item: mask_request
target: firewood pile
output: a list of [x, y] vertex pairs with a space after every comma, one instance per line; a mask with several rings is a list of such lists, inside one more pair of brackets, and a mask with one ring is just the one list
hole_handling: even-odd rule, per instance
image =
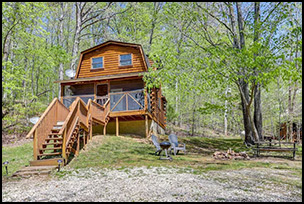
[[215, 159], [228, 160], [228, 159], [231, 160], [249, 160], [250, 158], [246, 152], [241, 152], [237, 153], [232, 150], [231, 149], [230, 147], [227, 151], [228, 152], [222, 152], [218, 151], [214, 152], [213, 156]]

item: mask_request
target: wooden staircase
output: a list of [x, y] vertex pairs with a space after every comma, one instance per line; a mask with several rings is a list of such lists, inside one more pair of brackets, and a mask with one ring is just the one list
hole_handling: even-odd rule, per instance
[[86, 105], [78, 96], [75, 101], [71, 104], [69, 108], [65, 107], [56, 97], [52, 102], [25, 138], [33, 137], [33, 144], [34, 160], [29, 162], [31, 166], [58, 166], [58, 160], [61, 159], [64, 166], [71, 159], [73, 155], [79, 155], [80, 143], [82, 143], [84, 147], [92, 136], [92, 127], [93, 123], [97, 123], [105, 125], [109, 122], [109, 100], [102, 106], [98, 104], [90, 99]]
[[49, 173], [57, 168], [54, 166], [26, 166], [28, 167], [23, 167], [23, 168], [15, 172], [12, 176], [13, 177], [17, 177], [28, 178], [34, 175], [46, 175], [51, 174]]

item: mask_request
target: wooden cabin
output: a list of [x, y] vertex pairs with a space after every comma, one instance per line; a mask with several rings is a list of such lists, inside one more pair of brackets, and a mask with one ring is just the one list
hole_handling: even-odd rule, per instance
[[68, 108], [78, 96], [86, 103], [91, 99], [103, 107], [108, 101], [109, 105], [109, 110], [108, 121], [104, 124], [93, 121], [93, 133], [116, 134], [116, 135], [125, 134], [135, 134], [147, 137], [152, 129], [156, 132], [163, 133], [166, 126], [166, 100], [161, 91], [161, 88], [154, 88], [149, 92], [144, 89], [145, 83], [143, 80], [143, 74], [147, 72], [152, 63], [144, 53], [141, 45], [137, 44], [113, 41], [106, 42], [81, 52], [75, 78], [56, 82], [60, 83], [61, 89], [60, 101]]
[[137, 44], [113, 41], [106, 42], [81, 52], [76, 74], [73, 78], [55, 82], [60, 84], [61, 90], [61, 94], [59, 99], [55, 98], [53, 100], [25, 138], [33, 137], [33, 154], [34, 160], [30, 162], [30, 166], [57, 165], [57, 162], [63, 159], [64, 165], [75, 155], [77, 156], [81, 147], [85, 146], [92, 137], [93, 132], [100, 134], [112, 134], [121, 135], [126, 134], [139, 135], [147, 138], [153, 130], [154, 133], [163, 133], [166, 126], [166, 100], [161, 91], [161, 88], [154, 88], [149, 91], [145, 89], [145, 83], [142, 76], [149, 71], [148, 70], [152, 63], [144, 53], [141, 45]]

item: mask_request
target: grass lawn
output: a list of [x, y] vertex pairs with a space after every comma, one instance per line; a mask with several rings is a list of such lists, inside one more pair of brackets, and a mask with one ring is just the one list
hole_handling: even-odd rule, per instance
[[[182, 151], [176, 156], [173, 155], [173, 161], [165, 160], [158, 160], [159, 157], [154, 155], [155, 149], [154, 145], [147, 142], [143, 139], [138, 139], [126, 136], [96, 136], [88, 145], [86, 149], [81, 151], [80, 155], [69, 163], [69, 166], [75, 169], [92, 167], [107, 168], [119, 168], [147, 166], [147, 167], [156, 166], [162, 166], [186, 169], [194, 169], [193, 173], [198, 173], [213, 170], [238, 169], [245, 168], [261, 167], [293, 170], [298, 174], [302, 174], [301, 162], [303, 160], [298, 158], [302, 156], [301, 149], [297, 154], [297, 161], [292, 161], [289, 159], [282, 158], [273, 162], [266, 159], [237, 160], [217, 160], [213, 159], [212, 154], [216, 151], [226, 151], [230, 148], [236, 152], [246, 151], [252, 157], [252, 150], [246, 148], [243, 144], [241, 139], [235, 138], [216, 138], [194, 137], [183, 137], [179, 138], [180, 142], [185, 142], [188, 154], [184, 155]], [[160, 136], [160, 142], [167, 140], [167, 136]], [[295, 163], [295, 165], [290, 165], [290, 163]]]
[[[29, 161], [33, 159], [33, 145], [32, 141], [19, 146], [9, 147], [10, 146], [5, 147], [2, 147], [2, 162], [7, 161], [9, 162], [8, 167], [8, 176], [10, 176], [15, 172], [21, 168], [26, 165], [29, 165]], [[4, 166], [2, 164], [2, 177], [6, 177], [6, 171]]]
[[[138, 166], [145, 166], [149, 167], [154, 166], [161, 166], [184, 169], [193, 169], [193, 173], [205, 172], [211, 170], [222, 170], [261, 167], [280, 169], [287, 169], [292, 170], [297, 174], [302, 175], [302, 146], [298, 146], [296, 161], [293, 161], [288, 158], [284, 158], [268, 159], [267, 157], [255, 158], [248, 160], [217, 160], [213, 159], [212, 154], [216, 151], [226, 151], [230, 148], [236, 152], [246, 151], [252, 158], [252, 150], [247, 148], [243, 145], [242, 140], [238, 138], [226, 138], [220, 137], [216, 138], [196, 137], [180, 137], [179, 140], [186, 144], [187, 153], [186, 155], [181, 152], [176, 156], [173, 155], [173, 161], [165, 160], [158, 160], [159, 156], [153, 155], [156, 149], [153, 144], [148, 142], [144, 139], [133, 138], [129, 136], [108, 136], [94, 136], [85, 149], [81, 150], [80, 155], [71, 161], [68, 166], [75, 169], [92, 167], [103, 168], [122, 168]], [[28, 165], [30, 160], [32, 160], [32, 142], [30, 142], [19, 146], [11, 147], [2, 147], [2, 161], [9, 161], [8, 171], [10, 176], [16, 171], [22, 167]], [[6, 172], [4, 166], [2, 168], [2, 178], [6, 178]], [[163, 134], [160, 138], [160, 142], [169, 140]], [[289, 157], [293, 154], [289, 151], [288, 155]]]

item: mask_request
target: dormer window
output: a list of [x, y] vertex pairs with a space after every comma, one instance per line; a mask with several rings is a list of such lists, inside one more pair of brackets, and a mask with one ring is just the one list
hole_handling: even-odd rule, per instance
[[90, 68], [95, 69], [100, 68], [104, 68], [103, 65], [103, 57], [99, 57], [97, 58], [92, 58], [92, 67]]
[[132, 55], [130, 54], [126, 54], [124, 55], [120, 55], [120, 66], [132, 65]]

